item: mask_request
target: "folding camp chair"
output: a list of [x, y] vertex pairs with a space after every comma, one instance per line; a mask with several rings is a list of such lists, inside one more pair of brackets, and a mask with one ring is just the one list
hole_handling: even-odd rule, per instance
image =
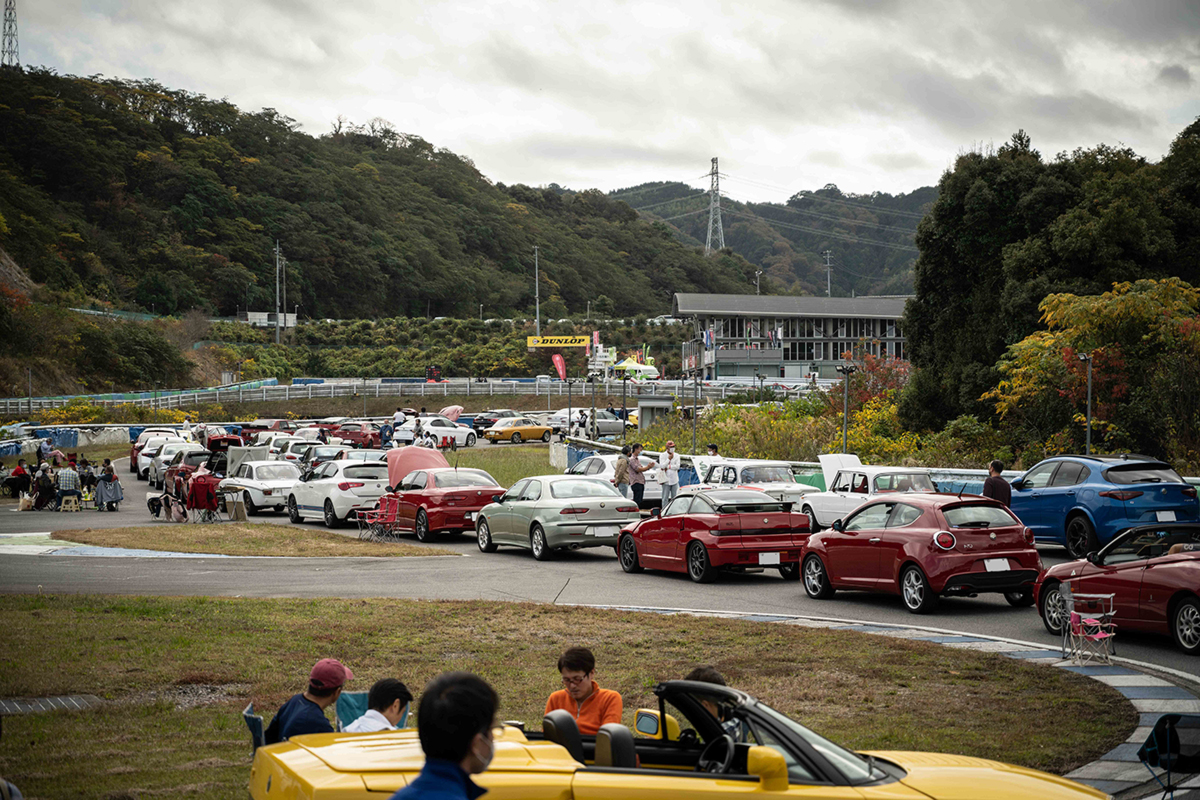
[[1068, 581], [1064, 581], [1059, 588], [1066, 614], [1063, 627], [1063, 658], [1069, 658], [1081, 665], [1093, 662], [1111, 664], [1111, 657], [1115, 652], [1115, 640], [1116, 626], [1113, 621], [1115, 594], [1085, 594], [1073, 592]]
[[265, 745], [265, 733], [262, 715], [254, 715], [254, 707], [252, 702], [242, 712], [243, 718], [249, 730], [252, 741], [252, 752]]
[[[1139, 757], [1163, 790], [1163, 798], [1174, 797], [1174, 791], [1183, 781], [1172, 783], [1172, 773], [1177, 776], [1200, 773], [1200, 715], [1166, 714], [1159, 718], [1148, 737], [1137, 753]], [[1166, 783], [1154, 771], [1154, 766], [1166, 771]]]

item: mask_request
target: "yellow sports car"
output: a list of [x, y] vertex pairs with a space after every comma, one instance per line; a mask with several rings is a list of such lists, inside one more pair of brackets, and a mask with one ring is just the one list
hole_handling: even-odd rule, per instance
[[[474, 779], [489, 791], [484, 800], [554, 798], [558, 800], [656, 800], [683, 798], [779, 797], [783, 800], [1006, 800], [1017, 798], [1056, 800], [1109, 797], [1099, 791], [1050, 774], [980, 758], [913, 752], [853, 752], [838, 746], [742, 692], [708, 683], [673, 681], [656, 686], [659, 708], [637, 710], [634, 733], [621, 724], [605, 724], [595, 737], [581, 737], [570, 713], [558, 709], [545, 717], [542, 733], [527, 733], [509, 724], [495, 733], [495, 755], [488, 770]], [[417, 775], [424, 760], [414, 729], [372, 734], [310, 734], [256, 750], [248, 789], [255, 800], [314, 798], [386, 798]]]
[[542, 425], [527, 417], [500, 418], [493, 426], [483, 430], [483, 436], [494, 443], [504, 440], [519, 443], [524, 440], [534, 440], [539, 439], [544, 442], [550, 442], [552, 430], [550, 426]]

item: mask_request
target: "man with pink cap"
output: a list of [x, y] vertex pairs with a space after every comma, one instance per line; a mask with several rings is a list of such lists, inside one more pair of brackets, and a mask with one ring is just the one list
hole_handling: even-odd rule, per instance
[[310, 733], [333, 733], [333, 728], [325, 715], [325, 709], [335, 704], [346, 681], [353, 678], [353, 672], [335, 659], [327, 658], [316, 662], [310, 673], [307, 690], [293, 696], [280, 707], [265, 732], [266, 743], [271, 744], [286, 740], [293, 736]]

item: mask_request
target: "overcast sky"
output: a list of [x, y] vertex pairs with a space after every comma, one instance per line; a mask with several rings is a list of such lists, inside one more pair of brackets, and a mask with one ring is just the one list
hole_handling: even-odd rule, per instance
[[1153, 161], [1162, 157], [1178, 132], [1200, 114], [1200, 0], [947, 2], [888, 0], [793, 0], [638, 2], [455, 2], [268, 0], [143, 1], [17, 0], [22, 62], [72, 74], [142, 78], [232, 101], [248, 111], [270, 106], [297, 120], [308, 133], [322, 134], [340, 113], [356, 123], [383, 116], [397, 128], [470, 158], [493, 181], [611, 190], [656, 180], [680, 180], [702, 187], [713, 155], [728, 176], [721, 187], [735, 199], [783, 201], [794, 192], [836, 182], [844, 192], [900, 192], [935, 183], [959, 152], [1005, 141], [1023, 127], [1044, 156], [1102, 143], [1127, 145]]

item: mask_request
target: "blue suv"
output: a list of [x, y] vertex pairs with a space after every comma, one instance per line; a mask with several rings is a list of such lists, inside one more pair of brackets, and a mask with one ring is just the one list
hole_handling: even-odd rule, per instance
[[1034, 534], [1036, 540], [1064, 545], [1072, 558], [1082, 558], [1108, 541], [1119, 531], [1138, 525], [1172, 521], [1197, 521], [1199, 509], [1196, 490], [1166, 463], [1139, 455], [1101, 456], [1062, 455], [1044, 460], [1012, 482], [1011, 509]]

